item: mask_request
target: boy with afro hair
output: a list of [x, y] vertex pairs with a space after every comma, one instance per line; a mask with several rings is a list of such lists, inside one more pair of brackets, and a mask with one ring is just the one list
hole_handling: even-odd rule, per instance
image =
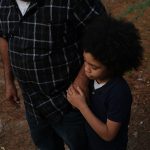
[[128, 138], [128, 128], [130, 117], [132, 98], [131, 92], [129, 87], [123, 76], [126, 72], [134, 69], [136, 70], [141, 64], [143, 57], [143, 47], [142, 49], [139, 33], [135, 26], [130, 22], [122, 20], [118, 20], [110, 16], [105, 16], [101, 17], [97, 17], [87, 28], [83, 38], [84, 61], [85, 73], [90, 80], [89, 89], [89, 101], [84, 92], [78, 87], [71, 86], [67, 92], [67, 97], [69, 102], [81, 112], [86, 121], [86, 129], [88, 140], [89, 146], [88, 144], [89, 150], [126, 150], [127, 146]]

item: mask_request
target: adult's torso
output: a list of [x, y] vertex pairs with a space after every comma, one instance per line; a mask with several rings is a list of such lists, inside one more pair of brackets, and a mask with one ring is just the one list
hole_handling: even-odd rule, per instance
[[80, 60], [81, 52], [79, 52], [78, 41], [78, 36], [76, 31], [74, 27], [70, 24], [69, 17], [69, 0], [61, 1], [63, 0], [47, 0], [31, 2], [31, 3], [24, 16], [23, 17], [21, 13], [15, 1], [16, 0], [9, 0], [5, 1], [1, 1], [1, 6], [0, 10], [2, 26], [4, 35], [8, 38], [9, 46], [10, 58], [14, 74], [18, 80], [22, 83], [31, 83], [41, 85], [41, 89], [46, 89], [45, 86], [49, 88], [43, 92], [46, 92], [46, 94], [53, 93], [55, 88], [57, 92], [58, 91], [66, 88], [70, 84], [69, 81], [73, 80], [77, 73], [79, 69], [81, 64]]

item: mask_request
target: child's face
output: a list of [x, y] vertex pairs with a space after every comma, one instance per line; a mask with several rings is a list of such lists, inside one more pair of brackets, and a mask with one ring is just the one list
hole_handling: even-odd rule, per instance
[[100, 82], [104, 82], [108, 80], [109, 79], [108, 75], [109, 75], [107, 68], [97, 60], [89, 53], [88, 52], [84, 52], [83, 57], [84, 55], [84, 57], [85, 73], [88, 78], [91, 79], [96, 80]]

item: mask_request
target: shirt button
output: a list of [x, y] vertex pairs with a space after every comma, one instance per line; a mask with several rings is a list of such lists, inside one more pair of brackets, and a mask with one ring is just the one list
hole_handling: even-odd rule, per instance
[[94, 95], [95, 93], [93, 90], [92, 94]]

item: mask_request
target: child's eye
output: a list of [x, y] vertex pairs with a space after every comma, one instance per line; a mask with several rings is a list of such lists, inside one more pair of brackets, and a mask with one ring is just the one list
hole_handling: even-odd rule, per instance
[[94, 67], [96, 66], [92, 67], [93, 70], [97, 70], [98, 68], [99, 67]]

